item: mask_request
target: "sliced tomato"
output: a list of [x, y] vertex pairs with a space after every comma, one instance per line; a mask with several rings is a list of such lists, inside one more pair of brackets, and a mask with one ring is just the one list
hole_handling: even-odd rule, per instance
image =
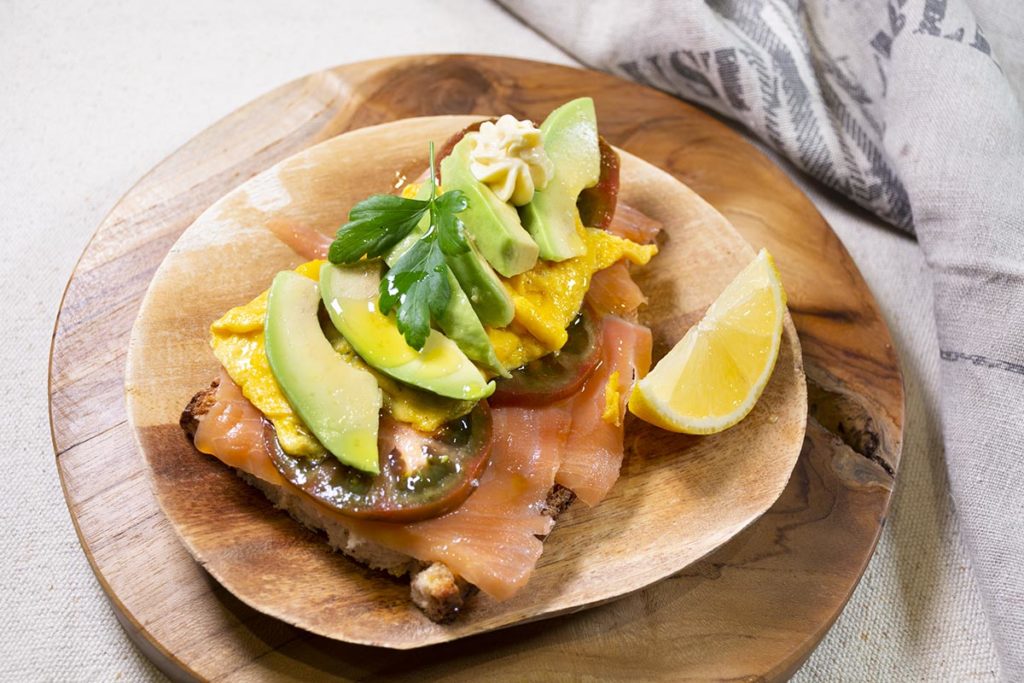
[[546, 355], [512, 371], [510, 378], [496, 380], [496, 390], [488, 401], [497, 406], [536, 406], [548, 404], [563, 399], [576, 393], [594, 370], [600, 359], [602, 346], [600, 330], [591, 312], [585, 311], [578, 316], [568, 328], [568, 340], [560, 351]]
[[388, 419], [382, 419], [378, 442], [380, 446], [380, 475], [371, 475], [344, 465], [330, 454], [315, 458], [294, 457], [284, 452], [275, 438], [268, 445], [270, 456], [279, 472], [290, 482], [318, 500], [348, 516], [362, 519], [391, 522], [414, 522], [440, 516], [460, 505], [474, 490], [487, 466], [492, 442], [492, 419], [487, 403], [482, 401], [467, 415], [449, 423], [433, 434], [420, 433], [401, 423]]
[[581, 219], [585, 226], [604, 229], [610, 225], [616, 210], [620, 179], [620, 159], [617, 153], [603, 137], [599, 136], [599, 146], [601, 160], [599, 182], [593, 187], [584, 189], [580, 194], [577, 203]]

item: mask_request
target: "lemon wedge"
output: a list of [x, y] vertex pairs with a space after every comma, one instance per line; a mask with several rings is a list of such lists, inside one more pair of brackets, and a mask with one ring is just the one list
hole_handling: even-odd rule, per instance
[[779, 352], [786, 306], [786, 297], [778, 271], [770, 254], [763, 248], [755, 259], [732, 281], [709, 308], [700, 322], [691, 328], [675, 346], [634, 389], [629, 400], [629, 410], [642, 419], [670, 431], [694, 434], [709, 434], [721, 431], [738, 423], [751, 411], [770, 378]]

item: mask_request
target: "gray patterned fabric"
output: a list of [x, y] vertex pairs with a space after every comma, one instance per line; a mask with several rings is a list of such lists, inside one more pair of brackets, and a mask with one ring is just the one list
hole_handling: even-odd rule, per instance
[[1024, 680], [1024, 193], [1024, 117], [1019, 96], [1024, 86], [1024, 9], [1015, 2], [948, 0], [862, 0], [858, 2], [783, 0], [636, 1], [628, 0], [500, 0], [515, 14], [583, 62], [698, 103], [741, 123], [808, 174], [904, 231], [915, 233], [934, 277], [935, 307], [943, 380], [942, 404], [946, 457], [954, 499], [1007, 680]]

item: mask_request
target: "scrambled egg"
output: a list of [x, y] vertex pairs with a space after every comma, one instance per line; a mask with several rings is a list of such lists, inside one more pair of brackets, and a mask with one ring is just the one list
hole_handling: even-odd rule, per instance
[[583, 227], [577, 218], [577, 229], [586, 246], [586, 252], [581, 256], [559, 262], [540, 261], [529, 271], [504, 280], [515, 307], [515, 317], [512, 325], [502, 330], [487, 329], [499, 361], [509, 368], [516, 367], [561, 348], [567, 340], [566, 329], [580, 310], [594, 273], [610, 266], [624, 258], [635, 264], [644, 265], [657, 253], [656, 245], [641, 245], [599, 229]]
[[495, 351], [496, 356], [504, 367], [508, 369], [516, 368], [552, 352], [546, 346], [527, 331], [515, 318], [507, 328], [486, 328], [487, 334]]
[[605, 405], [602, 415], [602, 420], [610, 425], [618, 427], [622, 425], [620, 411], [621, 394], [619, 390], [619, 386], [620, 374], [618, 370], [611, 373], [605, 388]]
[[[211, 325], [211, 344], [214, 354], [247, 399], [273, 423], [283, 450], [294, 456], [315, 457], [325, 453], [324, 448], [298, 417], [284, 396], [271, 371], [264, 346], [264, 327], [268, 294], [264, 292], [248, 303], [232, 309]], [[328, 326], [328, 334], [331, 342], [345, 360], [374, 374], [384, 394], [385, 406], [396, 420], [409, 423], [420, 431], [432, 432], [446, 422], [469, 412], [475, 403], [443, 398], [399, 383], [367, 367], [340, 334], [329, 335], [333, 327]], [[322, 261], [313, 261], [297, 267], [296, 271], [316, 281]]]
[[[264, 346], [264, 322], [266, 315], [268, 292], [263, 292], [249, 303], [231, 310], [211, 325], [211, 344], [214, 353], [234, 382], [239, 385], [244, 396], [274, 424], [282, 447], [288, 454], [310, 457], [319, 456], [326, 451], [294, 412], [281, 391], [271, 371]], [[308, 277], [318, 277], [319, 262], [299, 267], [298, 272]]]

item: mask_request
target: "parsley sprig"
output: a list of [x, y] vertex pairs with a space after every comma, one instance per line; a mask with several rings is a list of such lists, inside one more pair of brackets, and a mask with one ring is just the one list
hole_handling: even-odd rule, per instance
[[361, 201], [350, 210], [348, 222], [339, 230], [329, 250], [328, 258], [333, 263], [355, 263], [363, 258], [372, 259], [383, 257], [417, 227], [425, 215], [429, 215], [429, 223], [422, 235], [390, 268], [380, 283], [379, 310], [386, 315], [395, 310], [398, 328], [410, 346], [418, 350], [422, 349], [430, 332], [430, 322], [443, 314], [451, 296], [446, 257], [455, 256], [469, 251], [464, 225], [458, 215], [468, 207], [468, 200], [461, 191], [455, 190], [437, 195], [434, 147], [430, 142], [429, 153], [430, 198], [425, 200], [408, 199], [399, 196], [378, 194]]

